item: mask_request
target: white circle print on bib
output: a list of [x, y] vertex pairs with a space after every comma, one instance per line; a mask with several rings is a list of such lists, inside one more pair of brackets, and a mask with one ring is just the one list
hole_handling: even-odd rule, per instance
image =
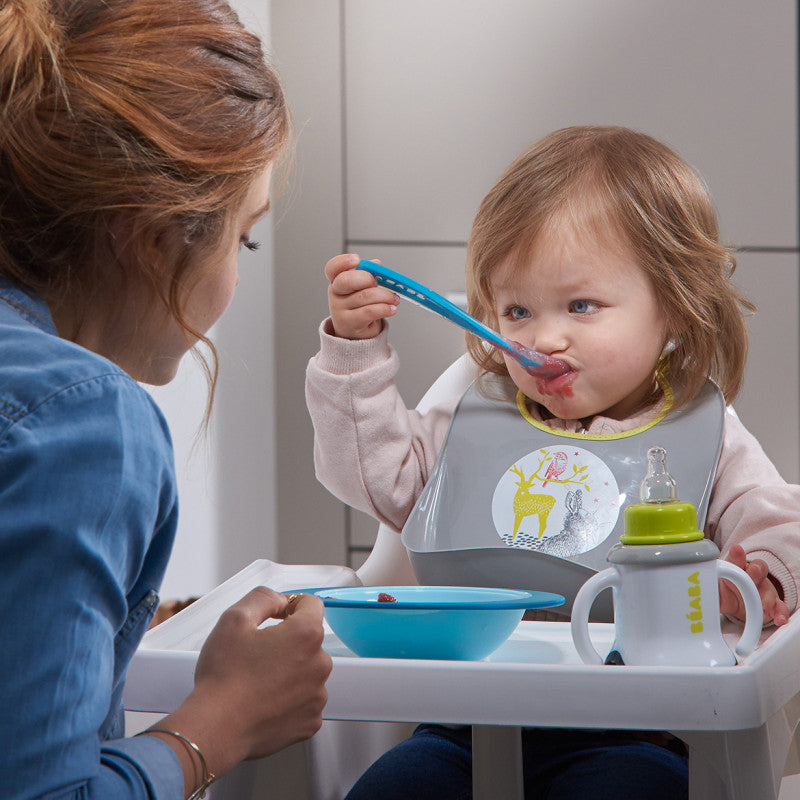
[[602, 542], [613, 529], [619, 516], [620, 496], [617, 483], [609, 467], [592, 452], [565, 444], [542, 448], [526, 455], [510, 466], [497, 482], [492, 501], [492, 517], [498, 533], [507, 546], [539, 551], [556, 556], [568, 557], [588, 551]]

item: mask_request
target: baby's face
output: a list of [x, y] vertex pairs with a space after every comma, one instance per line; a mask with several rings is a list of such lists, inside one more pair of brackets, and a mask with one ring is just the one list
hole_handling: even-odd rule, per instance
[[553, 378], [533, 377], [509, 357], [505, 357], [509, 373], [516, 386], [528, 397], [547, 408], [552, 415], [565, 419], [580, 419], [601, 414], [622, 420], [636, 409], [653, 387], [654, 371], [666, 340], [666, 322], [650, 280], [627, 247], [612, 239], [596, 239], [587, 234], [576, 236], [571, 228], [562, 226], [552, 233], [541, 234], [524, 270], [513, 272], [508, 264], [500, 265], [492, 285], [501, 334], [533, 349], [566, 361], [571, 370]]

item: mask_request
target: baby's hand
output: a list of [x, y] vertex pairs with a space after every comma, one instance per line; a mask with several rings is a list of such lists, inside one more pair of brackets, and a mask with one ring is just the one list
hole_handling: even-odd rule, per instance
[[330, 314], [334, 332], [336, 336], [349, 339], [365, 339], [375, 337], [382, 329], [382, 320], [395, 314], [400, 297], [388, 289], [378, 285], [376, 279], [368, 271], [353, 269], [360, 261], [359, 256], [352, 254], [345, 254], [333, 258], [326, 264], [325, 273], [330, 282], [328, 293]]
[[[768, 566], [763, 560], [757, 559], [747, 562], [745, 551], [740, 545], [734, 545], [728, 555], [727, 560], [745, 571], [755, 584], [759, 592], [761, 599], [763, 611], [763, 625], [773, 622], [776, 626], [780, 626], [788, 622], [789, 612], [786, 603], [782, 600], [775, 584], [770, 580]], [[719, 585], [720, 612], [743, 620], [745, 616], [744, 604], [737, 590], [727, 580], [720, 580]]]

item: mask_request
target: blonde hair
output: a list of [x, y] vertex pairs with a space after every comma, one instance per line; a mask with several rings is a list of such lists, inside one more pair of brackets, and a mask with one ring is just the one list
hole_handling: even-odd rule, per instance
[[[0, 273], [50, 297], [87, 304], [102, 285], [108, 265], [124, 247], [134, 265], [149, 280], [189, 341], [200, 340], [211, 349], [212, 364], [206, 366], [212, 403], [217, 372], [216, 351], [201, 331], [193, 330], [184, 313], [186, 277], [220, 241], [234, 209], [242, 202], [255, 178], [283, 152], [290, 133], [290, 118], [278, 77], [266, 63], [259, 38], [243, 29], [235, 13], [224, 0], [6, 0], [0, 7]], [[172, 270], [168, 286], [163, 289], [158, 264], [136, 249], [161, 240], [167, 234], [181, 244], [170, 263]], [[115, 242], [115, 221], [122, 214], [132, 221], [129, 241]]]
[[[607, 240], [616, 236], [632, 253], [651, 281], [668, 325], [667, 338], [672, 350], [661, 360], [659, 368], [668, 379], [677, 377], [675, 408], [691, 400], [709, 376], [717, 383], [729, 403], [740, 391], [747, 354], [747, 334], [744, 313], [756, 310], [730, 281], [736, 264], [732, 251], [720, 244], [716, 214], [704, 182], [686, 162], [666, 146], [647, 135], [620, 127], [571, 127], [553, 132], [533, 145], [510, 165], [481, 203], [472, 228], [467, 253], [467, 287], [470, 313], [495, 328], [498, 324], [492, 292], [492, 279], [498, 266], [509, 262], [515, 270], [523, 269], [540, 233], [569, 216]], [[469, 336], [467, 349], [480, 368], [498, 374], [507, 374], [505, 367], [477, 338]]]

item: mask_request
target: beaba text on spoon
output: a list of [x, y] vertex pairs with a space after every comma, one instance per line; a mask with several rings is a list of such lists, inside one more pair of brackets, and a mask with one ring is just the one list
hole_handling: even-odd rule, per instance
[[515, 341], [507, 339], [485, 325], [439, 294], [414, 280], [378, 263], [362, 259], [356, 267], [372, 274], [380, 285], [387, 288], [429, 310], [434, 312], [510, 355], [531, 373], [539, 376], [560, 375], [570, 370], [564, 361], [530, 349]]

